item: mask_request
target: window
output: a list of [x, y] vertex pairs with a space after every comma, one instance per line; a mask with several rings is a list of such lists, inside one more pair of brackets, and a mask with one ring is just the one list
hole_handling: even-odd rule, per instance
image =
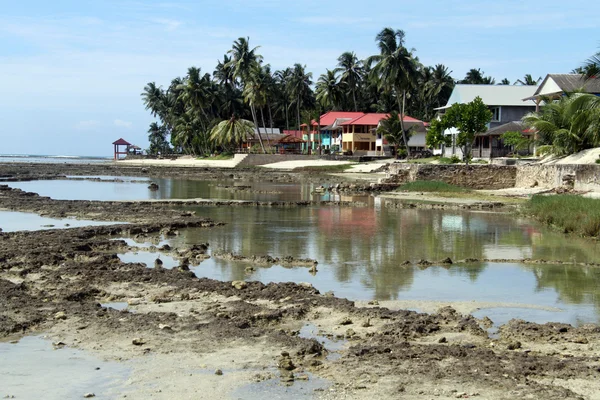
[[490, 108], [490, 110], [492, 113], [492, 117], [491, 121], [493, 122], [497, 122], [501, 121], [501, 107], [494, 107]]

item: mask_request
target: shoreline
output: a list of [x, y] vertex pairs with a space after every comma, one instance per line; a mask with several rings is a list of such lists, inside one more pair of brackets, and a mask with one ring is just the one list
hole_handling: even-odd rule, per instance
[[[595, 367], [600, 356], [600, 328], [596, 325], [572, 326], [559, 323], [537, 324], [517, 320], [501, 326], [496, 337], [488, 334], [489, 321], [468, 314], [477, 308], [538, 306], [523, 304], [483, 302], [355, 302], [318, 291], [303, 282], [265, 284], [254, 281], [221, 281], [196, 277], [193, 271], [203, 266], [185, 265], [183, 259], [201, 260], [205, 255], [203, 246], [157, 249], [158, 254], [178, 255], [181, 265], [172, 269], [146, 267], [142, 264], [122, 262], [116, 255], [137, 248], [117, 239], [135, 236], [153, 242], [157, 235], [188, 227], [206, 230], [210, 243], [210, 231], [221, 224], [171, 207], [177, 202], [113, 202], [54, 200], [16, 190], [0, 190], [0, 203], [32, 212], [53, 215], [77, 215], [96, 220], [119, 218], [130, 224], [0, 234], [0, 338], [5, 340], [44, 333], [62, 348], [71, 346], [132, 368], [125, 387], [126, 398], [240, 397], [239, 391], [267, 383], [281, 389], [307, 387], [312, 398], [384, 399], [402, 396], [415, 399], [476, 397], [484, 399], [543, 398], [589, 398], [600, 391], [600, 371]], [[290, 180], [313, 179], [321, 183], [323, 176], [270, 172], [263, 174], [234, 172], [247, 179], [281, 178]], [[217, 180], [231, 172], [197, 171], [196, 176]], [[34, 176], [42, 171], [32, 168], [19, 174]], [[101, 304], [127, 304], [122, 311]], [[427, 313], [402, 310], [415, 306], [425, 309]], [[80, 168], [80, 176], [91, 171]]]

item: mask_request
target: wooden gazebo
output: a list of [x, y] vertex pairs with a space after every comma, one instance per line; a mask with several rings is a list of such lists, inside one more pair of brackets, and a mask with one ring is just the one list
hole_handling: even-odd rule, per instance
[[[127, 155], [129, 151], [131, 144], [122, 138], [121, 138], [114, 142], [113, 141], [114, 149], [114, 160], [118, 160], [120, 155]], [[120, 146], [125, 146], [125, 150], [124, 151], [120, 151]]]

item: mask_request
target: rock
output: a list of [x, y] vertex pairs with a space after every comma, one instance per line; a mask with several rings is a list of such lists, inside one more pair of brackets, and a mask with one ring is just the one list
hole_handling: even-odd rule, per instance
[[442, 260], [441, 261], [442, 264], [453, 264], [452, 258], [448, 257]]
[[376, 300], [372, 300], [368, 302], [368, 305], [374, 305], [378, 306], [379, 304], [380, 303]]
[[163, 265], [163, 261], [158, 258], [154, 261], [154, 268], [161, 269]]
[[507, 345], [507, 349], [510, 350], [515, 350], [520, 349], [522, 345], [521, 344], [519, 341], [514, 341], [516, 342], [512, 342]]
[[293, 362], [291, 358], [287, 357], [283, 357], [279, 360], [278, 364], [278, 368], [289, 371], [294, 370], [296, 367]]
[[61, 311], [58, 312], [54, 314], [54, 319], [59, 320], [66, 320], [67, 318], [67, 316], [65, 312]]
[[142, 338], [135, 338], [132, 340], [132, 344], [138, 346], [140, 346], [146, 343]]
[[353, 324], [353, 322], [350, 318], [346, 317], [340, 321], [339, 325], [348, 325]]
[[178, 266], [178, 270], [183, 271], [190, 271], [189, 266], [188, 264], [181, 264]]
[[140, 300], [138, 299], [128, 299], [127, 301], [128, 305], [132, 306], [136, 306], [140, 304]]
[[351, 328], [349, 328], [346, 332], [346, 337], [349, 338], [350, 338], [356, 335], [356, 332]]
[[481, 321], [482, 325], [486, 328], [491, 328], [493, 326], [493, 322], [489, 317], [485, 316]]
[[241, 290], [246, 288], [247, 287], [247, 283], [244, 281], [234, 281], [233, 280], [232, 285], [235, 289]]
[[95, 394], [93, 393], [87, 393], [82, 397], [87, 398], [91, 398], [95, 397]]
[[465, 392], [458, 392], [457, 394], [456, 392], [455, 398], [467, 398], [468, 396], [469, 395]]
[[148, 187], [148, 189], [155, 191], [159, 189], [159, 185], [154, 182], [152, 182]]
[[215, 372], [215, 375], [221, 376], [223, 375], [223, 371], [221, 369], [217, 369]]
[[318, 272], [316, 265], [314, 265], [309, 269], [309, 273], [314, 274]]
[[65, 344], [67, 343], [65, 343], [61, 341], [56, 341], [58, 342], [53, 342], [52, 345], [56, 348], [61, 348], [67, 345]]
[[302, 282], [298, 283], [298, 286], [304, 287], [305, 288], [312, 289], [313, 287], [314, 286], [310, 283], [306, 282]]
[[447, 341], [446, 337], [441, 337], [438, 341], [438, 343], [447, 343]]
[[363, 322], [361, 326], [365, 328], [371, 327], [373, 325], [370, 322], [370, 318], [369, 318], [364, 322]]
[[255, 267], [249, 266], [245, 268], [245, 272], [247, 273], [250, 273], [255, 272]]
[[163, 324], [159, 324], [158, 326], [160, 330], [171, 331], [172, 331], [172, 327], [169, 325]]
[[582, 344], [588, 344], [589, 342], [587, 338], [583, 337], [575, 337], [577, 338], [573, 339], [573, 343]]

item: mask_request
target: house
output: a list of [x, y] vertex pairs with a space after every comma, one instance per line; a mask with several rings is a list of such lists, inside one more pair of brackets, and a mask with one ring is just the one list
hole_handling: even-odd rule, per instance
[[274, 144], [277, 153], [282, 154], [302, 154], [302, 146], [304, 142], [301, 138], [295, 136], [289, 135], [284, 135]]
[[[253, 146], [260, 146], [260, 140], [262, 138], [263, 144], [266, 148], [272, 145], [278, 141], [286, 135], [281, 134], [280, 128], [268, 128], [260, 127], [258, 131], [255, 127], [253, 136], [248, 138], [242, 145], [242, 149], [245, 151], [249, 151]], [[260, 139], [258, 133], [258, 132], [260, 129]]]
[[360, 112], [331, 111], [321, 115], [319, 122], [321, 135], [321, 146], [324, 151], [335, 152], [340, 151], [342, 144], [342, 124], [365, 114]]
[[[376, 132], [378, 126], [381, 120], [389, 117], [389, 114], [379, 113], [367, 113], [351, 120], [342, 123], [342, 151], [354, 154], [377, 155], [390, 155], [385, 150], [387, 142], [382, 136]], [[408, 116], [404, 116], [404, 121], [406, 130], [413, 125], [416, 132], [412, 135], [408, 142], [409, 146], [412, 150], [423, 149], [425, 145], [425, 124], [421, 121]]]
[[[437, 109], [441, 115], [455, 103], [469, 103], [479, 96], [492, 113], [492, 119], [488, 126], [488, 131], [477, 135], [472, 150], [472, 157], [493, 157], [497, 154], [501, 154], [507, 151], [500, 138], [499, 134], [502, 130], [493, 130], [506, 124], [521, 120], [523, 116], [536, 110], [536, 105], [532, 102], [524, 102], [523, 99], [530, 97], [537, 91], [538, 86], [494, 85], [484, 85], [456, 84], [446, 106]], [[462, 156], [462, 151], [456, 144], [456, 137], [459, 132], [452, 127], [444, 132], [452, 137], [452, 146], [448, 149], [441, 149], [433, 152], [438, 154]], [[490, 132], [495, 133], [490, 136]]]
[[523, 101], [533, 100], [536, 105], [536, 111], [539, 111], [539, 106], [544, 98], [556, 99], [566, 93], [572, 92], [580, 90], [584, 92], [593, 94], [600, 95], [600, 78], [598, 77], [586, 80], [584, 76], [579, 74], [548, 74], [541, 83], [537, 89], [533, 94], [523, 99]]

